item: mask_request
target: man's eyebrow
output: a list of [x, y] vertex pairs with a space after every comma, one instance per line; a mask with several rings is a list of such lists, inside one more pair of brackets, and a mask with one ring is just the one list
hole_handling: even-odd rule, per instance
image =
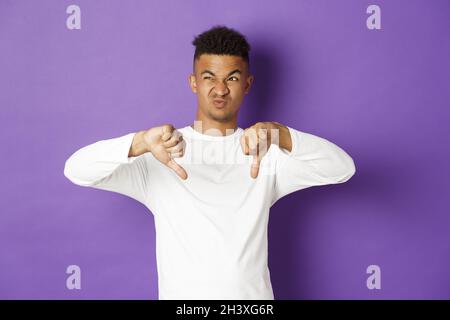
[[[228, 77], [235, 73], [243, 74], [242, 73], [239, 69], [238, 69], [236, 69], [232, 71], [226, 76]], [[211, 74], [212, 76], [216, 76], [215, 75], [212, 71], [208, 70], [203, 70], [205, 71], [201, 72], [201, 75], [207, 73]]]

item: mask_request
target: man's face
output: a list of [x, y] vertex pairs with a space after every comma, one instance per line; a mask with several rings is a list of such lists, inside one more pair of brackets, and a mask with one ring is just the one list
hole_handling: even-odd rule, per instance
[[206, 117], [213, 120], [223, 122], [232, 121], [237, 115], [245, 94], [249, 92], [253, 79], [249, 72], [247, 63], [240, 56], [202, 54], [194, 64], [194, 73], [189, 76], [189, 80], [192, 91], [197, 94], [199, 111]]

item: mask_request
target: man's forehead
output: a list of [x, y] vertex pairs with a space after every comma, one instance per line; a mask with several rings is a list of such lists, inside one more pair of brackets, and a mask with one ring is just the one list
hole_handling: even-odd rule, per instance
[[222, 73], [220, 72], [227, 73], [233, 70], [238, 69], [243, 72], [245, 69], [245, 61], [240, 56], [224, 55], [220, 55], [202, 54], [199, 59], [195, 61], [196, 71], [201, 72], [205, 70], [209, 70], [215, 72]]

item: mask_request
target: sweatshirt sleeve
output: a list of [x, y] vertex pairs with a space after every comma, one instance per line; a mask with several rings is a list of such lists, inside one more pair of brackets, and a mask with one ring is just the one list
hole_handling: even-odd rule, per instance
[[117, 138], [102, 140], [86, 146], [78, 150], [74, 153], [66, 160], [64, 170], [64, 175], [73, 183], [80, 186], [91, 187], [119, 193], [130, 197], [146, 205], [148, 178], [148, 166], [145, 154], [135, 157], [128, 157], [129, 150], [131, 146], [135, 133], [131, 133]]
[[333, 143], [323, 138], [288, 127], [291, 136], [292, 148], [290, 152], [275, 145], [278, 155], [278, 160], [276, 165], [274, 193], [272, 201], [272, 205], [280, 198], [295, 191], [314, 186], [343, 183], [350, 179], [355, 173], [356, 169], [353, 159], [342, 149]]

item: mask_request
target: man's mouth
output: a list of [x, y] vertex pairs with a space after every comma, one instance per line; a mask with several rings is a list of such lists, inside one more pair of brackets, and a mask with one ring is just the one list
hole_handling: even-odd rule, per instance
[[220, 109], [225, 107], [226, 103], [227, 103], [226, 100], [220, 99], [215, 99], [214, 98], [213, 103], [215, 107]]

